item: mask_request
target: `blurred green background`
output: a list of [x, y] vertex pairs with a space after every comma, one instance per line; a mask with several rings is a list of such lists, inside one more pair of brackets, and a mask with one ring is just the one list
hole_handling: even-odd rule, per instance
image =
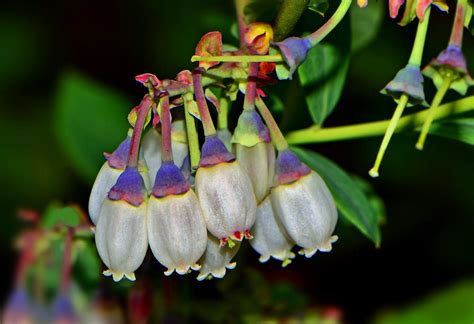
[[[15, 255], [11, 244], [22, 223], [15, 217], [17, 208], [25, 207], [44, 210], [51, 201], [75, 202], [86, 208], [88, 197], [95, 175], [103, 161], [101, 152], [113, 150], [127, 132], [127, 111], [138, 103], [145, 90], [133, 77], [145, 72], [155, 73], [159, 78], [173, 78], [179, 70], [191, 68], [190, 58], [201, 35], [212, 30], [222, 31], [225, 42], [236, 43], [231, 31], [235, 20], [232, 1], [209, 0], [203, 1], [178, 0], [170, 1], [16, 1], [6, 0], [0, 6], [0, 172], [2, 216], [0, 220], [0, 252], [3, 278], [12, 277]], [[178, 285], [182, 280], [189, 289], [179, 302], [192, 308], [203, 297], [239, 305], [233, 309], [218, 306], [214, 312], [235, 317], [235, 309], [269, 311], [266, 304], [246, 305], [245, 295], [284, 305], [285, 310], [295, 313], [312, 306], [341, 308], [347, 322], [354, 323], [373, 320], [384, 323], [452, 323], [473, 321], [474, 297], [474, 200], [472, 187], [474, 175], [472, 146], [431, 135], [423, 152], [414, 149], [417, 133], [407, 132], [394, 137], [385, 158], [379, 179], [369, 179], [367, 172], [373, 161], [381, 139], [375, 138], [307, 146], [336, 162], [348, 172], [369, 180], [385, 203], [386, 219], [382, 229], [382, 245], [378, 249], [353, 227], [341, 223], [336, 231], [340, 238], [332, 253], [318, 255], [308, 260], [298, 257], [288, 268], [282, 269], [277, 261], [259, 265], [256, 254], [247, 247], [238, 256], [239, 266], [222, 281], [199, 283], [192, 278], [165, 279], [156, 265], [156, 276]], [[351, 56], [349, 72], [340, 102], [325, 124], [331, 126], [390, 118], [394, 108], [392, 100], [377, 93], [407, 61], [416, 27], [414, 23], [402, 29], [389, 17], [384, 3], [371, 1], [369, 6], [381, 6], [383, 18], [375, 40]], [[277, 115], [286, 131], [309, 126], [309, 119], [297, 79], [279, 86], [284, 104], [293, 108]], [[433, 10], [424, 62], [437, 55], [446, 45], [453, 16]], [[325, 20], [317, 14], [308, 10], [298, 25], [298, 31], [309, 25], [318, 26]], [[471, 35], [466, 34], [464, 51], [473, 72], [474, 45]], [[260, 286], [250, 279], [255, 275], [265, 282], [265, 292], [271, 291], [272, 296], [259, 295]], [[4, 300], [11, 286], [9, 279], [0, 283], [0, 300]], [[434, 90], [431, 80], [426, 80], [427, 97], [432, 98]], [[369, 25], [354, 37], [362, 37], [376, 27]], [[450, 93], [445, 100], [456, 100], [459, 96]], [[223, 294], [234, 294], [235, 298], [222, 299]]]

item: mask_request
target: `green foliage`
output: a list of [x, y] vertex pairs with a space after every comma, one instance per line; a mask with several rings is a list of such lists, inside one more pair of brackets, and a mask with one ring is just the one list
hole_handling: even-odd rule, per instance
[[292, 149], [304, 163], [314, 170], [324, 179], [334, 198], [337, 206], [342, 216], [355, 226], [379, 247], [381, 239], [380, 230], [378, 226], [379, 218], [376, 211], [361, 187], [359, 183], [355, 182], [346, 172], [330, 160], [314, 152], [300, 148], [292, 147]]
[[430, 129], [429, 133], [456, 140], [463, 142], [467, 144], [474, 145], [474, 118], [461, 118], [457, 119], [442, 121], [433, 124]]
[[306, 59], [298, 69], [299, 78], [304, 90], [307, 105], [314, 123], [321, 125], [334, 109], [341, 96], [349, 65], [350, 49], [350, 42], [349, 21], [346, 17], [323, 42], [315, 46], [309, 51]]
[[386, 6], [384, 1], [369, 1], [369, 6], [360, 9], [354, 1], [350, 12], [351, 22], [351, 33], [352, 37], [351, 50], [354, 52], [361, 50], [371, 43], [378, 35], [381, 27], [384, 16]]
[[417, 324], [421, 323], [430, 324], [443, 324], [447, 323], [454, 324], [474, 323], [474, 309], [473, 305], [474, 297], [474, 282], [473, 280], [458, 283], [442, 291], [436, 293], [403, 309], [379, 314], [374, 322], [377, 324], [393, 324], [397, 323], [412, 324]]
[[50, 229], [58, 225], [64, 225], [74, 227], [78, 225], [80, 221], [80, 215], [78, 211], [72, 207], [64, 207], [57, 204], [50, 204], [44, 213], [41, 220], [43, 228]]
[[105, 151], [112, 151], [116, 146], [126, 135], [127, 127], [125, 116], [130, 108], [129, 102], [120, 94], [111, 89], [76, 72], [66, 72], [60, 78], [54, 114], [55, 127], [62, 147], [70, 162], [80, 175], [87, 181], [92, 182], [96, 174], [104, 160], [101, 154]]

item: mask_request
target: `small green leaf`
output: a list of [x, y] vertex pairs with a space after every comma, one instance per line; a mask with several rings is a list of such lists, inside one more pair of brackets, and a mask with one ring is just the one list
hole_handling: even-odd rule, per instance
[[334, 198], [337, 206], [342, 216], [355, 226], [378, 246], [380, 245], [381, 237], [378, 225], [378, 218], [367, 197], [356, 182], [342, 169], [330, 160], [314, 152], [292, 146], [292, 150], [296, 153], [300, 159], [319, 174], [324, 179]]
[[373, 322], [377, 324], [394, 324], [398, 323], [411, 324], [427, 323], [434, 324], [442, 324], [449, 323], [451, 324], [474, 323], [474, 309], [473, 305], [474, 297], [474, 281], [470, 280], [457, 283], [452, 286], [421, 299], [418, 297], [414, 304], [397, 311], [385, 311], [378, 314]]
[[355, 1], [352, 5], [350, 13], [351, 17], [351, 38], [352, 36], [351, 50], [354, 52], [358, 51], [364, 48], [368, 45], [378, 36], [385, 12], [385, 2], [381, 1], [371, 1], [367, 7], [363, 8], [359, 8]]
[[342, 93], [349, 65], [350, 44], [349, 27], [349, 23], [348, 19], [344, 19], [325, 41], [315, 46], [309, 51], [305, 61], [301, 65], [298, 69], [299, 78], [304, 91], [307, 104], [314, 123], [321, 125], [334, 109]]
[[46, 210], [42, 218], [42, 223], [43, 227], [47, 228], [51, 228], [55, 226], [60, 224], [72, 227], [79, 225], [80, 219], [80, 215], [78, 211], [72, 207], [63, 207], [56, 204], [51, 204]]
[[75, 260], [74, 269], [78, 277], [80, 278], [88, 284], [92, 286], [96, 285], [100, 279], [101, 273], [100, 269], [101, 267], [101, 263], [95, 248], [93, 244], [90, 243], [90, 240], [80, 240], [76, 242], [74, 247], [77, 252], [77, 256]]
[[324, 17], [325, 14], [329, 7], [329, 1], [327, 0], [310, 0], [308, 3], [307, 7], [308, 9], [317, 13]]
[[102, 153], [106, 151], [111, 153], [127, 133], [127, 112], [131, 107], [130, 103], [120, 94], [111, 89], [76, 72], [66, 72], [60, 78], [54, 114], [55, 129], [61, 145], [72, 165], [85, 180], [92, 182], [104, 160]]
[[474, 145], [474, 118], [462, 118], [456, 119], [443, 121], [434, 123], [431, 127], [429, 133], [444, 137], [463, 142], [467, 144]]

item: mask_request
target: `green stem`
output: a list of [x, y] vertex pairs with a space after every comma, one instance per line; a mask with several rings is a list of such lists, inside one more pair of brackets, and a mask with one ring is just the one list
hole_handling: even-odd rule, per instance
[[384, 136], [377, 155], [374, 165], [370, 171], [369, 170], [369, 175], [373, 177], [378, 177], [379, 173], [378, 171], [383, 158], [387, 147], [394, 132], [398, 122], [402, 115], [407, 103], [408, 103], [409, 96], [403, 93], [399, 100], [399, 102], [390, 122]]
[[206, 100], [203, 89], [202, 80], [202, 73], [203, 71], [199, 68], [194, 70], [192, 75], [193, 79], [194, 92], [200, 115], [202, 124], [203, 124], [204, 132], [205, 136], [208, 136], [216, 134], [216, 131], [213, 122], [211, 118]]
[[462, 43], [464, 26], [466, 9], [468, 5], [467, 0], [457, 0], [456, 12], [452, 29], [449, 42], [449, 45], [453, 45], [462, 48]]
[[228, 115], [230, 106], [230, 102], [228, 98], [224, 95], [222, 95], [219, 99], [219, 106], [220, 110], [218, 114], [218, 129], [228, 129]]
[[[291, 132], [285, 136], [289, 144], [304, 144], [330, 142], [356, 139], [383, 135], [390, 123], [390, 119], [381, 121], [342, 126], [326, 128], [320, 128], [315, 126], [308, 128]], [[433, 120], [439, 120], [449, 116], [474, 110], [474, 96], [470, 96], [465, 98], [439, 106], [436, 110], [434, 114]], [[402, 117], [399, 121], [394, 131], [395, 133], [409, 129], [415, 129], [422, 125], [426, 119], [428, 114], [428, 109]]]
[[193, 99], [192, 93], [188, 93], [183, 96], [185, 114], [186, 130], [188, 143], [189, 147], [191, 167], [196, 170], [199, 164], [200, 156], [199, 138], [196, 128], [194, 117], [190, 114], [189, 109], [189, 104]]
[[275, 21], [273, 25], [274, 35], [274, 40], [277, 42], [282, 40], [290, 34], [294, 27], [306, 8], [308, 4], [309, 0], [283, 0], [276, 17]]
[[348, 11], [351, 5], [352, 0], [342, 0], [338, 8], [327, 22], [317, 30], [304, 38], [309, 39], [311, 46], [315, 46], [317, 44], [333, 30], [340, 22], [344, 17]]
[[257, 62], [283, 62], [284, 60], [280, 54], [275, 54], [273, 55], [236, 55], [214, 56], [201, 56], [193, 55], [191, 58], [191, 62], [201, 61], [222, 62], [240, 62], [244, 63]]
[[268, 108], [260, 97], [256, 97], [256, 105], [266, 124], [270, 132], [271, 137], [274, 144], [278, 151], [282, 151], [287, 149], [288, 145], [287, 141], [278, 126], [271, 113]]
[[416, 34], [415, 39], [412, 50], [409, 60], [409, 64], [413, 64], [419, 66], [421, 65], [423, 51], [426, 37], [428, 28], [429, 20], [430, 16], [431, 6], [429, 6], [426, 10], [423, 20], [419, 21]]
[[418, 140], [415, 147], [419, 150], [423, 149], [426, 138], [438, 107], [442, 101], [446, 93], [449, 89], [452, 82], [452, 79], [449, 77], [445, 77], [442, 84], [438, 90], [433, 100], [430, 108], [429, 108], [427, 116], [424, 123]]

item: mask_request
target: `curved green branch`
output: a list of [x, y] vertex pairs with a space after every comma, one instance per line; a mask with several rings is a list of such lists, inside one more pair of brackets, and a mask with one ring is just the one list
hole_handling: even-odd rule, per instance
[[[351, 125], [326, 128], [319, 128], [314, 126], [304, 129], [291, 132], [285, 136], [289, 144], [304, 144], [348, 140], [383, 135], [388, 127], [390, 120], [384, 120], [382, 121], [373, 122]], [[447, 117], [451, 115], [458, 114], [474, 110], [474, 96], [470, 96], [465, 98], [439, 106], [434, 116], [433, 120], [439, 120]], [[402, 117], [398, 123], [395, 132], [398, 132], [409, 129], [416, 129], [423, 124], [428, 114], [428, 109]]]

